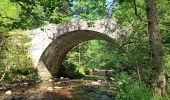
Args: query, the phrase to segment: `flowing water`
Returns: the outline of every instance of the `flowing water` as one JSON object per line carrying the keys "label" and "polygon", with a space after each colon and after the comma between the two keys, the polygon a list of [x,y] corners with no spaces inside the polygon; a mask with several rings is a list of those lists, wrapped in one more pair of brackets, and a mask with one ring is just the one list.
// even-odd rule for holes
{"label": "flowing water", "polygon": [[26,83],[25,82],[25,86],[19,86],[8,90],[2,91],[0,91],[0,100],[112,100],[114,99],[113,96],[112,92],[110,88],[111,87],[109,83],[105,80],[91,79],[73,79],[61,78],[59,79],[55,79],[41,82],[36,84],[30,85]]}

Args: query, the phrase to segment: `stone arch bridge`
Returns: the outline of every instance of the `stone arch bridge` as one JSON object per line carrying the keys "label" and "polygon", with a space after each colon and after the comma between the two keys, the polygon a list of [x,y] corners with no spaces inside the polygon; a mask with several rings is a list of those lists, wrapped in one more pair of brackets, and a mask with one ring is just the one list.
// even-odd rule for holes
{"label": "stone arch bridge", "polygon": [[100,39],[108,41],[113,41],[118,38],[121,34],[123,34],[125,30],[120,30],[116,29],[116,22],[111,20],[112,21],[106,20],[96,20],[98,21],[90,22],[84,21],[65,23],[67,24],[60,24],[56,25],[52,24],[47,25],[40,28],[28,31],[32,39],[31,44],[32,44],[30,52],[34,64],[37,68],[39,77],[44,80],[47,79],[51,78],[52,76],[56,76],[58,72],[64,58],[69,51],[71,49],[76,45],[84,41],[95,39]]}

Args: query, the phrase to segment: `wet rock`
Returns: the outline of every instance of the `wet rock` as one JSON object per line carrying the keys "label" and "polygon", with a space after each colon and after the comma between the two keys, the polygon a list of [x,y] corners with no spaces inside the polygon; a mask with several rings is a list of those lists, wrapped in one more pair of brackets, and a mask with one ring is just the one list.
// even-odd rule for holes
{"label": "wet rock", "polygon": [[64,77],[60,77],[61,80],[65,78]]}
{"label": "wet rock", "polygon": [[61,82],[57,82],[54,84],[61,84]]}
{"label": "wet rock", "polygon": [[11,89],[11,88],[10,84],[1,84],[0,89],[1,90],[7,90]]}
{"label": "wet rock", "polygon": [[92,85],[99,85],[101,84],[97,81],[98,82],[91,82]]}
{"label": "wet rock", "polygon": [[97,80],[98,83],[101,83],[103,81],[101,80]]}
{"label": "wet rock", "polygon": [[42,80],[38,80],[34,83],[40,83],[41,81]]}
{"label": "wet rock", "polygon": [[93,87],[91,86],[84,86],[84,90],[88,92],[92,92],[93,91]]}
{"label": "wet rock", "polygon": [[60,87],[56,86],[53,88],[58,89],[62,89],[64,87]]}
{"label": "wet rock", "polygon": [[113,93],[109,92],[108,92],[105,94],[109,97],[113,97]]}
{"label": "wet rock", "polygon": [[28,83],[26,82],[22,83],[25,85],[23,86],[28,86]]}
{"label": "wet rock", "polygon": [[47,81],[51,82],[54,80],[50,79]]}
{"label": "wet rock", "polygon": [[48,87],[47,89],[48,91],[52,91],[55,90],[51,87]]}
{"label": "wet rock", "polygon": [[70,79],[68,78],[61,77],[60,80],[61,81],[68,81]]}
{"label": "wet rock", "polygon": [[9,90],[5,92],[5,94],[10,95],[12,94],[12,91]]}

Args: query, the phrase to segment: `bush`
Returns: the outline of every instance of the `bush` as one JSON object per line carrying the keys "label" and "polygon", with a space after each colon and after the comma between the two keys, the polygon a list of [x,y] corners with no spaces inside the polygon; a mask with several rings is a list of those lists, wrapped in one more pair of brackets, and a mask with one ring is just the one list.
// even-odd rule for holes
{"label": "bush", "polygon": [[[29,48],[31,44],[30,43],[31,39],[28,34],[23,31],[19,30],[15,30],[7,33],[0,34],[0,42],[5,44],[0,45],[2,49],[0,53],[0,78],[5,72],[5,75],[4,80],[11,81],[19,81],[26,80],[30,79],[27,77],[32,74],[36,74],[36,72],[34,68],[33,67],[32,60],[30,59],[29,52]],[[36,76],[35,77],[36,79]]]}
{"label": "bush", "polygon": [[77,70],[78,66],[75,65],[75,64],[67,62],[65,62],[64,65],[62,65],[57,76],[60,77],[65,77],[73,79],[75,78],[79,78],[83,77],[83,74],[79,72],[78,68]]}
{"label": "bush", "polygon": [[153,96],[151,91],[143,84],[140,84],[136,82],[137,83],[129,83],[125,85],[126,84],[122,85],[122,86],[118,91],[116,97],[118,100],[151,100]]}
{"label": "bush", "polygon": [[28,79],[32,81],[38,80],[38,78],[37,74],[33,73],[28,75],[27,74]]}

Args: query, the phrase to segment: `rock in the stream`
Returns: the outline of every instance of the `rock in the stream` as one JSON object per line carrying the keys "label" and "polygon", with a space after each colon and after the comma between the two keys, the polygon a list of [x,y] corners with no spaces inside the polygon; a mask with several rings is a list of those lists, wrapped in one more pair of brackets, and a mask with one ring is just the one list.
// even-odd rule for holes
{"label": "rock in the stream", "polygon": [[22,83],[25,85],[23,86],[28,86],[28,83],[26,82]]}
{"label": "rock in the stream", "polygon": [[93,87],[91,86],[84,86],[84,90],[88,92],[92,92],[93,91]]}
{"label": "rock in the stream", "polygon": [[47,81],[51,82],[54,80],[50,79]]}
{"label": "rock in the stream", "polygon": [[107,95],[109,97],[113,97],[113,94],[111,92],[107,92],[106,96]]}
{"label": "rock in the stream", "polygon": [[55,86],[54,88],[57,89],[62,89],[62,87]]}
{"label": "rock in the stream", "polygon": [[48,87],[47,89],[48,91],[52,91],[55,90],[51,87]]}
{"label": "rock in the stream", "polygon": [[57,83],[53,83],[56,84],[61,84],[61,82],[55,82]]}
{"label": "rock in the stream", "polygon": [[10,95],[12,94],[12,91],[9,90],[5,92],[5,94]]}
{"label": "rock in the stream", "polygon": [[92,85],[102,85],[97,81],[98,82],[93,81],[95,82],[91,82]]}
{"label": "rock in the stream", "polygon": [[60,77],[61,80],[65,78],[64,77]]}
{"label": "rock in the stream", "polygon": [[39,83],[43,81],[40,80],[38,80],[34,83]]}

